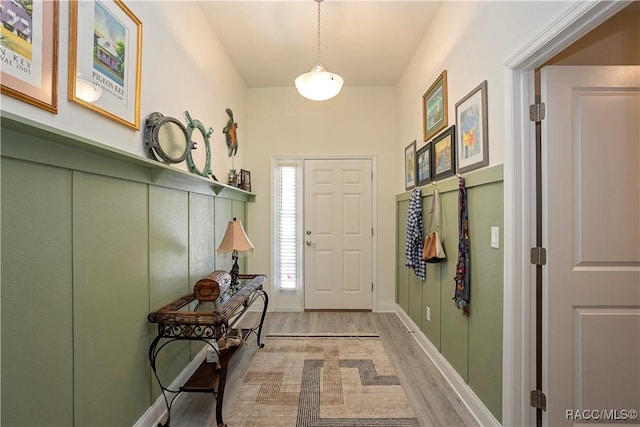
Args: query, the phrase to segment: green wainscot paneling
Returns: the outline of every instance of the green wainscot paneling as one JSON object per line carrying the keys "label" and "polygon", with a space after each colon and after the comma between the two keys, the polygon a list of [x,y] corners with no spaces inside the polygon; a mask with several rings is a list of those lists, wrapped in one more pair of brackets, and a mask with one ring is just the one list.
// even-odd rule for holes
{"label": "green wainscot paneling", "polygon": [[412,271],[404,266],[404,262],[406,242],[406,221],[408,213],[408,200],[397,202],[397,242],[396,249],[397,253],[396,274],[396,301],[407,314],[409,310],[409,274]]}
{"label": "green wainscot paneling", "polygon": [[499,182],[472,188],[468,193],[468,202],[469,212],[478,212],[482,214],[470,216],[469,226],[472,245],[471,309],[469,321],[469,351],[468,384],[494,416],[500,421],[502,412],[502,333],[503,269],[504,257],[502,240],[499,249],[490,247],[490,227],[496,226],[503,230],[503,184]]}
{"label": "green wainscot paneling", "polygon": [[[189,194],[184,191],[160,187],[149,186],[149,296],[150,304],[149,311],[153,311],[190,292],[189,273]],[[178,341],[169,345],[159,353],[156,362],[157,373],[164,386],[169,385],[190,361],[190,352],[188,342]],[[152,390],[152,402],[162,393],[154,375],[150,378]],[[158,325],[149,323],[149,344],[158,335]]]}
{"label": "green wainscot paneling", "polygon": [[146,318],[149,308],[148,185],[74,171],[73,192],[73,223],[74,291],[73,295],[74,367],[74,424],[78,426],[120,426],[129,425],[146,411],[150,404],[148,356],[148,323]]}
{"label": "green wainscot paneling", "polygon": [[[222,241],[228,225],[229,221],[233,220],[233,213],[232,200],[223,198],[216,198],[215,205],[215,248],[217,249]],[[233,263],[231,258],[231,254],[226,254],[222,255],[217,255],[215,261],[216,269],[221,270],[230,271],[232,267]]]}
{"label": "green wainscot paneling", "polygon": [[[453,299],[455,287],[454,277],[457,260],[458,228],[458,195],[456,190],[441,194],[442,216],[442,237],[447,259],[439,264],[441,269],[441,352],[452,366],[466,382],[468,378],[468,319],[464,316],[462,311],[456,308]],[[481,212],[473,212],[472,215],[481,215]]]}
{"label": "green wainscot paneling", "polygon": [[[69,426],[73,423],[72,257],[71,200],[72,179],[70,171],[2,157],[1,166],[2,191],[1,196],[1,270],[2,296],[1,302],[2,376],[1,393],[2,415],[0,424],[4,426]],[[7,135],[3,132],[3,144],[7,143]]]}
{"label": "green wainscot paneling", "polygon": [[196,282],[216,269],[216,251],[218,243],[216,239],[217,232],[214,228],[215,208],[216,198],[195,193],[189,193],[189,258],[190,262],[189,269],[190,280],[189,281],[189,289],[192,289]]}
{"label": "green wainscot paneling", "polygon": [[[214,230],[215,206],[217,199],[197,193],[189,193],[189,234],[190,238],[189,251],[190,257],[189,274],[190,278],[189,285],[191,291],[196,282],[216,269],[217,264],[216,251],[217,247],[216,236],[216,230]],[[190,344],[191,358],[195,357],[206,344],[198,341],[192,341]]]}

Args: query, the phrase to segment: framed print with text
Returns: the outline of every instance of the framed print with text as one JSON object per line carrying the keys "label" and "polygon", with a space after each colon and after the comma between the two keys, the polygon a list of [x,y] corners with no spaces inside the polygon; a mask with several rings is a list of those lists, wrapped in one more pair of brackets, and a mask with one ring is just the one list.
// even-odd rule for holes
{"label": "framed print with text", "polygon": [[423,96],[423,140],[427,141],[434,135],[447,126],[448,122],[447,84],[447,71],[444,70]]}
{"label": "framed print with text", "polygon": [[415,164],[416,156],[416,141],[411,142],[405,149],[405,186],[406,190],[412,190],[416,185],[416,162]]}
{"label": "framed print with text", "polygon": [[127,7],[121,0],[71,0],[70,5],[68,99],[128,127],[139,130],[140,124],[140,96],[142,33],[142,23]]}
{"label": "framed print with text", "polygon": [[455,126],[453,125],[439,135],[431,142],[432,150],[432,179],[433,181],[448,177],[455,174],[455,135]]}
{"label": "framed print with text", "polygon": [[485,80],[455,105],[456,114],[457,136],[457,173],[463,173],[476,169],[489,164],[488,133],[487,102],[487,81]]}
{"label": "framed print with text", "polygon": [[20,100],[53,113],[57,113],[58,43],[59,1],[3,1],[1,17],[2,25],[0,30],[1,44],[0,48],[1,74],[1,93]]}

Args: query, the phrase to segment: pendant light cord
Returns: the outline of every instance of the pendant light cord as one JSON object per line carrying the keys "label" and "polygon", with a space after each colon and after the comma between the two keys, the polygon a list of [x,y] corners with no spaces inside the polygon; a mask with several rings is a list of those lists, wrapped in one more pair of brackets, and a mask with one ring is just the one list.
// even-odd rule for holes
{"label": "pendant light cord", "polygon": [[320,65],[321,63],[321,54],[320,39],[321,41],[320,32],[321,27],[320,23],[321,17],[320,18],[321,11],[321,7],[320,5],[323,0],[314,0],[316,1],[318,5],[317,20],[317,64]]}

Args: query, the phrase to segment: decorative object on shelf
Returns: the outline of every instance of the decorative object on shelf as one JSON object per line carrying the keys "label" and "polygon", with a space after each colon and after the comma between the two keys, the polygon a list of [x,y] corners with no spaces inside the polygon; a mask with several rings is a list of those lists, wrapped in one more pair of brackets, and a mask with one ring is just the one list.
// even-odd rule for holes
{"label": "decorative object on shelf", "polygon": [[485,80],[455,105],[456,115],[457,137],[457,173],[463,173],[476,169],[489,164],[488,129],[487,100],[487,81]]}
{"label": "decorative object on shelf", "polygon": [[444,70],[423,96],[423,140],[426,141],[442,129],[446,127],[448,123],[447,83],[447,71]]}
{"label": "decorative object on shelf", "polygon": [[[2,21],[1,32],[2,48],[0,57],[2,61],[1,78],[1,93],[55,114],[57,110],[58,56],[58,45],[59,1],[39,1],[29,2],[32,11],[26,11],[25,2],[7,1],[2,1]],[[32,19],[38,15],[41,19]]]}
{"label": "decorative object on shelf", "polygon": [[431,180],[431,143],[427,143],[417,151],[416,157],[417,171],[417,186],[421,186],[430,182]]}
{"label": "decorative object on shelf", "polygon": [[238,180],[238,175],[236,170],[234,169],[230,169],[227,175],[227,182],[228,184],[233,186],[237,186]]}
{"label": "decorative object on shelf", "polygon": [[405,187],[407,191],[415,187],[416,183],[416,166],[415,162],[416,154],[416,142],[414,139],[405,149]]}
{"label": "decorative object on shelf", "polygon": [[240,172],[239,187],[242,189],[250,192],[251,190],[251,182],[250,171],[241,168]]}
{"label": "decorative object on shelf", "polygon": [[[196,119],[192,119],[188,111],[185,111],[185,116],[187,120],[187,138],[191,145],[191,149],[188,150],[187,163],[189,170],[193,173],[206,177],[212,174],[211,167],[211,154],[209,138],[213,131],[214,130],[210,127],[207,131],[202,123]],[[204,142],[206,153],[205,164],[203,169],[201,171],[194,163],[192,155],[192,150],[196,148],[197,143],[193,140],[194,136],[193,132],[196,128],[199,132],[198,136],[202,138],[202,141],[197,142]]]}
{"label": "decorative object on shelf", "polygon": [[455,171],[455,125],[453,125],[439,135],[431,142],[432,148],[432,168],[432,180],[437,180],[454,175]]}
{"label": "decorative object on shelf", "polygon": [[178,163],[184,161],[190,150],[194,148],[194,144],[190,140],[185,127],[182,123],[175,118],[165,116],[157,111],[149,115],[146,120],[144,130],[144,145],[148,152],[149,156],[155,160],[167,163]]}
{"label": "decorative object on shelf", "polygon": [[[136,130],[140,128],[140,96],[142,33],[142,23],[121,0],[84,0],[69,2],[70,7],[68,93],[69,100],[119,123]],[[80,91],[87,86],[77,80],[79,73],[103,91],[102,95],[91,103]]]}
{"label": "decorative object on shelf", "polygon": [[227,145],[228,149],[228,156],[231,157],[236,155],[238,147],[237,130],[238,127],[236,122],[234,120],[233,113],[231,109],[227,108],[226,111],[229,117],[226,127],[224,127],[223,132],[226,136]]}
{"label": "decorative object on shelf", "polygon": [[338,95],[344,83],[343,79],[338,75],[327,70],[321,63],[320,34],[320,3],[324,0],[314,0],[317,4],[317,64],[309,72],[302,74],[295,79],[295,85],[300,95],[311,100],[318,101],[328,100]]}
{"label": "decorative object on shelf", "polygon": [[231,278],[231,288],[234,289],[239,285],[239,281],[238,277],[239,273],[239,267],[237,261],[239,255],[243,256],[254,250],[254,247],[245,232],[241,222],[234,217],[229,223],[222,241],[217,250],[217,254],[225,254],[232,253],[232,258],[234,262],[230,272]]}

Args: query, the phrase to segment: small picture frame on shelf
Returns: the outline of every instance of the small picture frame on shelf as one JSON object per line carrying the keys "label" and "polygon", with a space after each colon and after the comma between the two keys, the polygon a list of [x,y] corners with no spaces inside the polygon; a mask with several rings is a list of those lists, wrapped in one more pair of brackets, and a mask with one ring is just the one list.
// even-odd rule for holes
{"label": "small picture frame on shelf", "polygon": [[239,187],[244,190],[247,191],[251,192],[251,182],[250,171],[241,168],[240,173]]}

